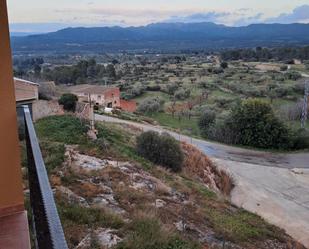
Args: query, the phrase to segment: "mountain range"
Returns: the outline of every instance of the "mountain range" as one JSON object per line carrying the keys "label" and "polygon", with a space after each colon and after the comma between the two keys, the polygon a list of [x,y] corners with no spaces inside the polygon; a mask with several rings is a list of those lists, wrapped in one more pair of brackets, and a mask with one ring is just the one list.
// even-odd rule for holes
{"label": "mountain range", "polygon": [[204,22],[206,23],[159,23],[138,27],[118,27],[68,28],[49,33],[22,37],[12,37],[11,41],[14,53],[50,52],[55,53],[60,53],[93,52],[98,53],[124,51],[164,51],[195,50],[199,49],[214,50],[225,48],[253,47],[260,46],[267,46],[271,47],[276,46],[305,45],[309,45],[309,24],[254,24],[242,27],[232,27]]}

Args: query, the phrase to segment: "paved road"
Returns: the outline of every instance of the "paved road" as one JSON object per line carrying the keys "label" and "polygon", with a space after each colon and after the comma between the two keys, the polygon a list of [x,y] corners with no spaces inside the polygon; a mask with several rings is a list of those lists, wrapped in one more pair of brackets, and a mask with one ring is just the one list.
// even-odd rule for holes
{"label": "paved road", "polygon": [[112,122],[117,123],[123,123],[135,126],[140,128],[145,131],[152,130],[159,132],[167,132],[174,137],[179,140],[188,142],[194,144],[206,154],[211,157],[221,159],[238,162],[250,163],[264,166],[268,166],[292,169],[295,168],[309,168],[309,153],[274,153],[258,151],[229,146],[221,144],[198,139],[192,138],[188,136],[182,135],[162,128],[162,127],[128,121],[115,118],[107,116],[99,115],[95,115],[95,119],[98,121]]}
{"label": "paved road", "polygon": [[228,171],[233,177],[235,181],[235,187],[231,194],[231,201],[236,205],[259,215],[273,224],[286,230],[288,234],[302,243],[309,249],[309,153],[280,153],[282,154],[249,150],[196,139],[163,129],[162,127],[122,120],[106,116],[96,115],[95,120],[100,121],[118,123],[123,123],[143,129],[145,131],[152,130],[160,132],[167,132],[179,140],[188,142],[195,145],[206,154],[220,167]]}

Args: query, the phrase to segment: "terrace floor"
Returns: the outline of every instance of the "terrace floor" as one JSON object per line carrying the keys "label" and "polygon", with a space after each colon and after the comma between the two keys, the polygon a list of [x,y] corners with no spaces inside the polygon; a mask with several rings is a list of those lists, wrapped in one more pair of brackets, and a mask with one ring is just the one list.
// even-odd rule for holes
{"label": "terrace floor", "polygon": [[30,244],[29,231],[28,224],[27,213],[28,212],[25,211],[17,213],[8,216],[0,217],[0,249],[31,249]]}

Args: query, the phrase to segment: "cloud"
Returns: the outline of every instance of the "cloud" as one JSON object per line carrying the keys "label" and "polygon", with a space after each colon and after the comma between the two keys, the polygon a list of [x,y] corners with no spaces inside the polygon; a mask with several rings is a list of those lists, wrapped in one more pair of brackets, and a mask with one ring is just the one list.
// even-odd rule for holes
{"label": "cloud", "polygon": [[280,23],[284,24],[293,23],[309,23],[309,5],[303,5],[296,8],[291,12],[293,13],[283,13],[276,17],[266,19],[265,22],[268,23]]}
{"label": "cloud", "polygon": [[254,23],[254,24],[258,23],[262,23],[263,22],[262,17],[263,19],[263,13],[260,13],[256,14],[257,15],[241,18],[239,19],[234,22],[234,26],[246,26]]}
{"label": "cloud", "polygon": [[164,21],[167,22],[175,22],[190,23],[209,22],[218,22],[222,19],[221,18],[231,15],[230,13],[224,12],[217,12],[211,11],[213,12],[199,13],[198,13],[186,16],[173,16],[166,20]]}
{"label": "cloud", "polygon": [[258,23],[262,22],[263,13],[256,14],[252,9],[246,8],[242,8],[244,9],[239,9],[232,12],[218,12],[214,11],[201,13],[197,13],[185,16],[172,16],[164,22],[177,22],[192,23],[207,22],[211,22],[219,24],[223,24],[233,26],[243,26],[254,23]]}

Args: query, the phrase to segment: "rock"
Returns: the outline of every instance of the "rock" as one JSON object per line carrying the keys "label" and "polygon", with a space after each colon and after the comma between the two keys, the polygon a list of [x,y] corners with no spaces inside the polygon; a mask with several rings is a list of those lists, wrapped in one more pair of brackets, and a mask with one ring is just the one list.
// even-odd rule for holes
{"label": "rock", "polygon": [[127,212],[119,206],[119,204],[114,198],[113,194],[100,194],[99,196],[95,197],[92,201],[92,205],[99,208],[107,208],[111,210],[113,212],[117,214],[123,214]]}
{"label": "rock", "polygon": [[97,135],[95,130],[90,129],[89,131],[88,129],[87,135],[89,138],[93,140],[97,140]]}
{"label": "rock", "polygon": [[291,169],[291,172],[298,175],[309,175],[309,169],[299,168],[293,168],[295,169]]}
{"label": "rock", "polygon": [[160,199],[156,199],[155,203],[155,207],[157,208],[161,208],[165,206],[166,204],[166,202],[165,201]]}
{"label": "rock", "polygon": [[182,221],[180,221],[176,223],[173,224],[175,225],[177,230],[181,232],[183,232],[186,228],[186,223],[185,225],[184,221],[180,220]]}
{"label": "rock", "polygon": [[89,207],[89,206],[86,200],[82,197],[76,194],[68,188],[67,188],[63,186],[57,186],[56,189],[59,193],[71,203],[74,203],[79,204],[84,207]]}
{"label": "rock", "polygon": [[91,234],[87,234],[74,249],[86,249],[90,247],[91,243]]}
{"label": "rock", "polygon": [[86,249],[90,248],[91,244],[91,241],[93,238],[96,239],[100,247],[106,248],[110,248],[116,245],[123,240],[115,234],[116,230],[107,229],[103,228],[99,228],[101,229],[98,229],[91,234],[90,233],[86,235],[74,249]]}
{"label": "rock", "polygon": [[96,231],[98,241],[99,241],[100,246],[110,248],[118,244],[118,243],[123,240],[115,234],[115,230],[107,229],[100,229]]}

